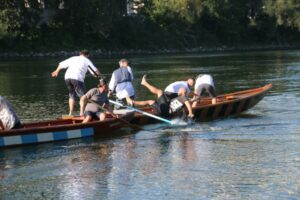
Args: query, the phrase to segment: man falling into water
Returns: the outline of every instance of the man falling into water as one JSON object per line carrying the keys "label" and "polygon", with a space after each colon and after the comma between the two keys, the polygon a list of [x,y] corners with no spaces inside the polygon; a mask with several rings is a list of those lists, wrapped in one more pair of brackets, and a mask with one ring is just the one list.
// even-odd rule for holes
{"label": "man falling into water", "polygon": [[[98,70],[88,58],[90,53],[86,50],[82,50],[79,56],[75,56],[63,61],[59,63],[59,65],[56,70],[51,73],[52,77],[57,77],[59,73],[62,69],[67,69],[66,73],[65,74],[65,82],[67,86],[69,93],[69,115],[72,115],[74,110],[75,101],[76,95],[80,98],[85,94],[85,87],[84,82],[85,76],[88,70],[93,76],[97,77],[101,75],[100,71]],[[80,112],[80,115],[83,116],[83,113]]]}
{"label": "man falling into water", "polygon": [[130,104],[134,105],[143,106],[148,105],[152,106],[156,109],[157,113],[163,117],[169,117],[174,113],[175,113],[182,109],[183,105],[187,108],[188,112],[188,116],[189,118],[193,118],[194,116],[192,112],[192,108],[191,104],[187,98],[186,97],[187,93],[186,88],[182,87],[178,88],[177,97],[176,97],[171,100],[167,97],[166,93],[152,85],[148,83],[146,79],[146,75],[144,75],[141,82],[141,85],[145,86],[151,93],[156,95],[157,99],[156,100],[136,101],[129,98],[127,98],[127,101],[131,103]]}

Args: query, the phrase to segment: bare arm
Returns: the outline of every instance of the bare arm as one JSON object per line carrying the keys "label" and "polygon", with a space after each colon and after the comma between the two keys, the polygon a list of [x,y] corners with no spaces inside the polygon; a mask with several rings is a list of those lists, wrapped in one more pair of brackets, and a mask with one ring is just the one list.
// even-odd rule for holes
{"label": "bare arm", "polygon": [[196,89],[195,91],[190,93],[188,96],[191,97],[190,101],[192,102],[196,101],[200,99],[200,94],[199,96],[196,92]]}
{"label": "bare arm", "polygon": [[61,71],[62,68],[59,66],[61,65],[59,65],[56,70],[51,73],[52,78],[53,77],[57,77],[58,76],[60,71]]}
{"label": "bare arm", "polygon": [[101,76],[101,73],[97,68],[96,73],[98,77]]}
{"label": "bare arm", "polygon": [[194,117],[192,110],[192,107],[190,102],[189,101],[185,101],[185,106],[187,107],[189,115],[188,113],[188,117],[192,117],[190,118]]}
{"label": "bare arm", "polygon": [[95,70],[93,69],[89,66],[89,71],[92,75],[92,76],[96,77],[96,78],[101,76],[101,73],[96,67]]}
{"label": "bare arm", "polygon": [[101,74],[100,70],[96,67],[94,65],[89,59],[86,59],[88,70],[92,76],[96,77],[100,77],[101,75]]}

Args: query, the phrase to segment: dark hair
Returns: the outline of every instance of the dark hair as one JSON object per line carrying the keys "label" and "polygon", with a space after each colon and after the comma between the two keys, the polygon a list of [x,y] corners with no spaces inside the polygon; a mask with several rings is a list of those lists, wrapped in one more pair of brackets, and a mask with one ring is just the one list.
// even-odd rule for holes
{"label": "dark hair", "polygon": [[85,49],[80,51],[80,55],[83,55],[88,56],[89,55],[89,51]]}
{"label": "dark hair", "polygon": [[192,77],[188,77],[187,80],[192,79],[194,81],[196,80]]}
{"label": "dark hair", "polygon": [[124,62],[129,63],[129,61],[127,59],[123,58],[118,62]]}
{"label": "dark hair", "polygon": [[106,79],[101,78],[99,81],[99,85],[98,83],[97,87],[101,87],[105,85],[107,85],[107,83]]}

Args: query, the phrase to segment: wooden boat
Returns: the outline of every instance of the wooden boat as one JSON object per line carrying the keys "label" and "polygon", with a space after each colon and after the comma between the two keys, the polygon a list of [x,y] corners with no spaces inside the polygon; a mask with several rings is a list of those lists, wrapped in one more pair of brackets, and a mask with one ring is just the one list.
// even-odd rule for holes
{"label": "wooden boat", "polygon": [[129,121],[134,117],[134,112],[127,112],[124,114],[117,114],[118,118],[113,117],[112,115],[107,114],[107,118],[103,122],[97,121],[93,121],[85,124],[81,123],[84,118],[78,117],[74,117],[66,119],[60,119],[45,121],[29,123],[25,123],[18,129],[14,129],[6,131],[0,131],[0,147],[38,143],[57,141],[94,136],[99,137],[112,137],[112,131],[116,130],[128,125],[123,121],[119,119],[120,118],[124,120]]}
{"label": "wooden boat", "polygon": [[[201,98],[196,107],[193,108],[193,111],[196,121],[208,121],[217,119],[227,117],[231,115],[237,115],[251,108],[256,105],[259,101],[263,99],[267,92],[272,88],[272,84],[268,84],[258,88],[241,91],[217,96],[217,104],[211,104],[211,98],[205,97]],[[137,113],[136,113],[134,119],[133,117],[132,123],[141,124],[154,123],[158,121],[156,120],[152,119]],[[155,110],[150,107],[145,107],[140,109],[153,114],[155,114]]]}

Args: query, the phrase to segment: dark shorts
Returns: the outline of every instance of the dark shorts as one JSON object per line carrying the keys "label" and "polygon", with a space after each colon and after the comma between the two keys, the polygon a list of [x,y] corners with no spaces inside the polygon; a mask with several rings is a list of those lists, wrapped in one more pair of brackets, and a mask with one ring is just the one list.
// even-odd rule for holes
{"label": "dark shorts", "polygon": [[99,120],[99,117],[102,112],[95,112],[89,111],[85,111],[84,114],[85,117],[90,116],[93,118],[91,119]]}
{"label": "dark shorts", "polygon": [[206,92],[210,95],[209,96],[214,98],[215,96],[216,98],[214,87],[208,84],[202,84],[197,87],[199,88],[196,88],[196,94],[201,96],[204,92]]}
{"label": "dark shorts", "polygon": [[170,117],[169,108],[170,110],[170,103],[167,96],[165,94],[161,95],[158,99],[157,97],[156,103],[153,106],[157,111],[159,115],[161,115],[163,117],[168,117],[166,118]]}
{"label": "dark shorts", "polygon": [[79,97],[83,96],[85,93],[85,86],[83,82],[73,79],[66,79],[65,82],[67,86],[69,93],[69,98],[71,99],[75,99],[77,94],[78,98]]}
{"label": "dark shorts", "polygon": [[177,97],[178,97],[178,93],[164,92],[165,96],[167,97],[169,101]]}

